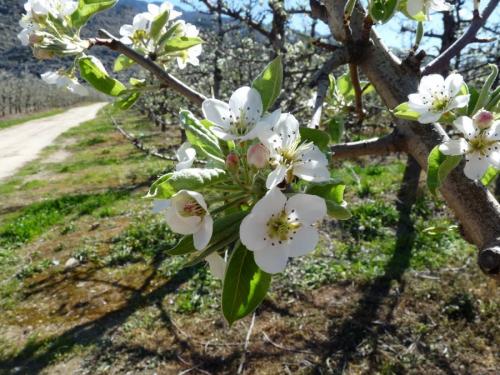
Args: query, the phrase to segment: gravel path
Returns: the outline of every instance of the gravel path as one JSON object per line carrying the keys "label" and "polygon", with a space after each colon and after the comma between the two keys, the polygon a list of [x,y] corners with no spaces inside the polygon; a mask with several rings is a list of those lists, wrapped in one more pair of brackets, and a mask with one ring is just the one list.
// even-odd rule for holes
{"label": "gravel path", "polygon": [[73,108],[63,113],[49,117],[26,122],[0,131],[0,180],[12,175],[26,163],[36,158],[41,150],[52,143],[57,136],[71,128],[94,118],[99,110],[108,103],[96,103],[89,105]]}

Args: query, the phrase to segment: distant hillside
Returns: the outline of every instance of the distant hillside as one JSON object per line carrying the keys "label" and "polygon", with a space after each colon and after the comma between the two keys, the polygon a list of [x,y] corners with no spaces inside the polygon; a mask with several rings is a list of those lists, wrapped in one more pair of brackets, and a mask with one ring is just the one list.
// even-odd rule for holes
{"label": "distant hillside", "polygon": [[[25,72],[38,75],[50,69],[54,69],[61,67],[62,63],[60,59],[44,61],[37,60],[33,57],[30,49],[21,45],[16,35],[21,31],[18,22],[24,12],[23,5],[25,0],[0,0],[0,34],[2,37],[0,40],[0,70],[5,70],[11,73],[18,75]],[[98,29],[105,28],[116,36],[121,25],[125,23],[130,23],[134,15],[139,12],[146,10],[147,3],[139,0],[119,0],[118,4],[113,8],[99,14],[93,18],[84,30],[83,36],[95,36]],[[197,12],[184,12],[182,18],[188,22],[193,23],[202,28],[211,26],[211,17]],[[106,63],[110,63],[114,55],[111,51],[100,49],[92,52],[96,54]]]}

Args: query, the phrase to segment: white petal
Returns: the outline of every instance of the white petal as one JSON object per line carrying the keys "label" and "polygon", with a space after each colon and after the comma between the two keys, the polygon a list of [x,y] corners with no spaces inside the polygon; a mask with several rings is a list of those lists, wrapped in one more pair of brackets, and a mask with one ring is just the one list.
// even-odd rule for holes
{"label": "white petal", "polygon": [[203,195],[197,192],[186,190],[182,190],[179,192],[184,192],[188,194],[194,199],[195,199],[200,206],[206,211],[208,211],[207,205],[203,197]]}
{"label": "white petal", "polygon": [[269,114],[265,115],[248,134],[241,138],[242,141],[247,140],[258,138],[260,139],[263,137],[268,138],[274,133],[270,129],[278,123],[281,114],[281,110],[279,109]]}
{"label": "white petal", "polygon": [[448,155],[461,155],[465,154],[468,150],[469,146],[467,142],[464,138],[461,138],[457,140],[450,140],[444,143],[439,146],[439,149],[443,154]]}
{"label": "white petal", "polygon": [[422,78],[420,82],[419,87],[418,89],[419,93],[433,93],[437,91],[444,91],[445,88],[444,83],[444,79],[441,75],[437,74],[433,74],[422,77]]}
{"label": "white petal", "polygon": [[153,203],[153,207],[152,212],[154,213],[158,213],[170,207],[171,205],[171,201],[169,200],[155,200]]}
{"label": "white petal", "polygon": [[193,234],[193,240],[195,249],[199,250],[203,250],[209,243],[212,236],[213,230],[213,220],[210,215],[206,215],[202,221],[198,231]]}
{"label": "white petal", "polygon": [[159,15],[160,11],[160,7],[158,5],[154,4],[148,4],[147,8],[149,13],[150,13],[154,16],[155,16]]}
{"label": "white petal", "polygon": [[49,71],[42,74],[41,75],[41,79],[45,82],[52,85],[58,84],[57,83],[60,76],[57,72],[53,71]]}
{"label": "white petal", "polygon": [[295,144],[296,140],[300,137],[299,128],[299,122],[292,114],[286,113],[281,115],[279,122],[274,130],[278,133],[282,140],[282,148],[288,148],[292,145]]}
{"label": "white petal", "polygon": [[119,31],[120,35],[125,36],[130,36],[134,33],[134,29],[132,25],[122,25]]}
{"label": "white petal", "polygon": [[407,10],[410,15],[413,16],[417,15],[419,12],[424,10],[424,0],[408,0],[407,5]]}
{"label": "white petal", "polygon": [[205,118],[224,129],[229,129],[230,123],[230,112],[228,104],[216,99],[208,99],[203,102],[202,107],[203,114]]}
{"label": "white petal", "polygon": [[475,153],[466,155],[466,164],[464,169],[464,173],[469,179],[473,180],[477,180],[482,178],[487,169],[489,165],[489,159],[477,153]]}
{"label": "white petal", "polygon": [[491,125],[490,130],[489,128],[486,134],[486,138],[489,140],[493,140],[498,141],[500,140],[500,121],[497,121]]}
{"label": "white petal", "polygon": [[280,212],[284,209],[286,201],[286,197],[277,187],[268,191],[265,196],[256,203],[252,210],[252,214],[260,218],[264,218],[269,219],[272,215]]}
{"label": "white petal", "polygon": [[261,97],[257,90],[246,86],[244,86],[235,91],[232,95],[229,101],[229,106],[233,115],[238,117],[244,114],[247,123],[256,124],[260,120],[263,110]]}
{"label": "white petal", "polygon": [[319,236],[318,231],[314,228],[305,226],[305,227],[300,228],[289,243],[287,248],[288,252],[288,256],[295,257],[305,255],[309,253],[314,250],[319,240]]}
{"label": "white petal", "polygon": [[297,194],[288,199],[286,203],[286,213],[293,213],[299,219],[300,223],[305,225],[309,225],[321,220],[326,216],[327,210],[326,204],[324,199],[320,197],[314,195],[304,194]]}
{"label": "white petal", "polygon": [[463,77],[459,74],[453,73],[455,74],[450,74],[445,80],[444,85],[445,83],[445,89],[448,94],[449,97],[455,97],[459,92],[461,87],[464,83]]}
{"label": "white petal", "polygon": [[198,231],[201,219],[197,216],[193,216],[185,217],[179,215],[177,211],[174,207],[171,207],[166,210],[166,220],[167,224],[173,232],[185,235],[192,234]]}
{"label": "white petal", "polygon": [[471,139],[475,138],[478,134],[479,131],[474,124],[472,119],[466,116],[461,116],[455,120],[453,124],[458,131],[462,132],[462,133],[466,139]]}
{"label": "white petal", "polygon": [[179,163],[177,163],[176,168],[177,171],[191,167],[195,159],[196,155],[196,151],[189,142],[184,142],[181,146],[176,152],[176,158],[178,159]]}
{"label": "white petal", "polygon": [[285,178],[287,171],[287,167],[280,164],[270,173],[269,174],[266,181],[266,188],[268,189],[272,189],[282,182]]}
{"label": "white petal", "polygon": [[330,173],[327,167],[315,161],[310,161],[312,162],[302,163],[293,167],[293,174],[298,177],[305,181],[312,182],[312,181],[317,182],[322,182],[330,180]]}
{"label": "white petal", "polygon": [[261,215],[257,215],[249,214],[243,220],[240,226],[240,240],[249,250],[254,251],[260,251],[268,245],[267,238],[267,224],[268,218]]}
{"label": "white petal", "polygon": [[317,147],[313,145],[304,152],[302,159],[304,161],[316,161],[318,164],[323,165],[328,165],[328,160],[324,153]]}
{"label": "white petal", "polygon": [[418,120],[420,123],[425,124],[437,122],[440,118],[442,114],[441,112],[436,113],[434,112],[423,112],[425,113],[421,113]]}
{"label": "white petal", "polygon": [[448,107],[448,109],[461,108],[467,106],[469,102],[470,95],[468,94],[466,95],[460,95],[454,98],[450,103]]}
{"label": "white petal", "polygon": [[237,138],[238,137],[230,133],[225,129],[224,129],[221,127],[217,126],[213,126],[211,129],[211,130],[216,137],[220,139],[228,141],[229,140],[236,140]]}
{"label": "white petal", "polygon": [[488,156],[489,161],[491,165],[497,169],[500,169],[500,151],[492,151]]}
{"label": "white petal", "polygon": [[418,108],[416,109],[428,108],[429,106],[428,104],[424,104],[424,98],[426,97],[418,93],[414,93],[409,95],[408,96],[409,101],[408,103],[410,108]]}
{"label": "white petal", "polygon": [[224,259],[217,253],[213,253],[208,256],[204,259],[208,262],[210,270],[212,274],[215,278],[223,280],[224,278],[225,271],[226,267],[226,263]]}
{"label": "white petal", "polygon": [[259,268],[268,273],[273,274],[281,272],[285,269],[287,263],[288,257],[286,253],[284,248],[280,247],[273,247],[271,246],[261,251],[254,252],[254,257],[255,261]]}

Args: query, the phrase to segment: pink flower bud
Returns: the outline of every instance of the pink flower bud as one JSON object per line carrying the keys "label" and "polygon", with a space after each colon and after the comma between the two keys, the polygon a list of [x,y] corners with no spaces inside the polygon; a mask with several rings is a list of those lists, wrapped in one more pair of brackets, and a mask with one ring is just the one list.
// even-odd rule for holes
{"label": "pink flower bud", "polygon": [[225,164],[226,164],[226,168],[230,171],[234,172],[238,170],[239,168],[239,158],[237,154],[232,152],[227,155],[227,156]]}
{"label": "pink flower bud", "polygon": [[473,120],[476,126],[481,129],[485,129],[489,128],[492,124],[494,117],[492,113],[486,110],[482,109],[481,109],[473,116]]}
{"label": "pink flower bud", "polygon": [[269,152],[263,144],[259,143],[252,146],[248,149],[247,156],[247,161],[250,166],[253,166],[259,169],[264,168],[268,164],[269,156]]}

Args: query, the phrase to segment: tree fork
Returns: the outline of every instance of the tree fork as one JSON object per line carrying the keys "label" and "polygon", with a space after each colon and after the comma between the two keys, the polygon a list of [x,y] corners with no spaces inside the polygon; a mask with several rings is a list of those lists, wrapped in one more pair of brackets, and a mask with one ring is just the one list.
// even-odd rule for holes
{"label": "tree fork", "polygon": [[[448,205],[462,224],[465,234],[479,249],[478,262],[482,270],[490,276],[498,278],[500,274],[500,240],[500,205],[489,191],[479,183],[465,178],[461,166],[452,171],[440,189]],[[407,102],[408,95],[417,91],[419,79],[419,73],[404,64],[383,45],[374,30],[371,30],[371,42],[364,48],[363,58],[359,60],[359,67],[372,83],[387,107],[391,109],[403,102]],[[434,147],[448,140],[448,136],[439,124],[425,125],[410,121],[396,120],[396,128],[400,136],[404,138],[402,144],[403,150],[415,158],[423,170],[427,168],[427,157]],[[325,0],[325,4],[328,15],[328,22],[333,36],[339,41],[345,44],[347,40],[343,23],[345,1],[335,0]],[[354,44],[362,38],[365,13],[362,7],[358,4],[352,14],[350,24]],[[491,0],[493,4],[499,0]]]}

